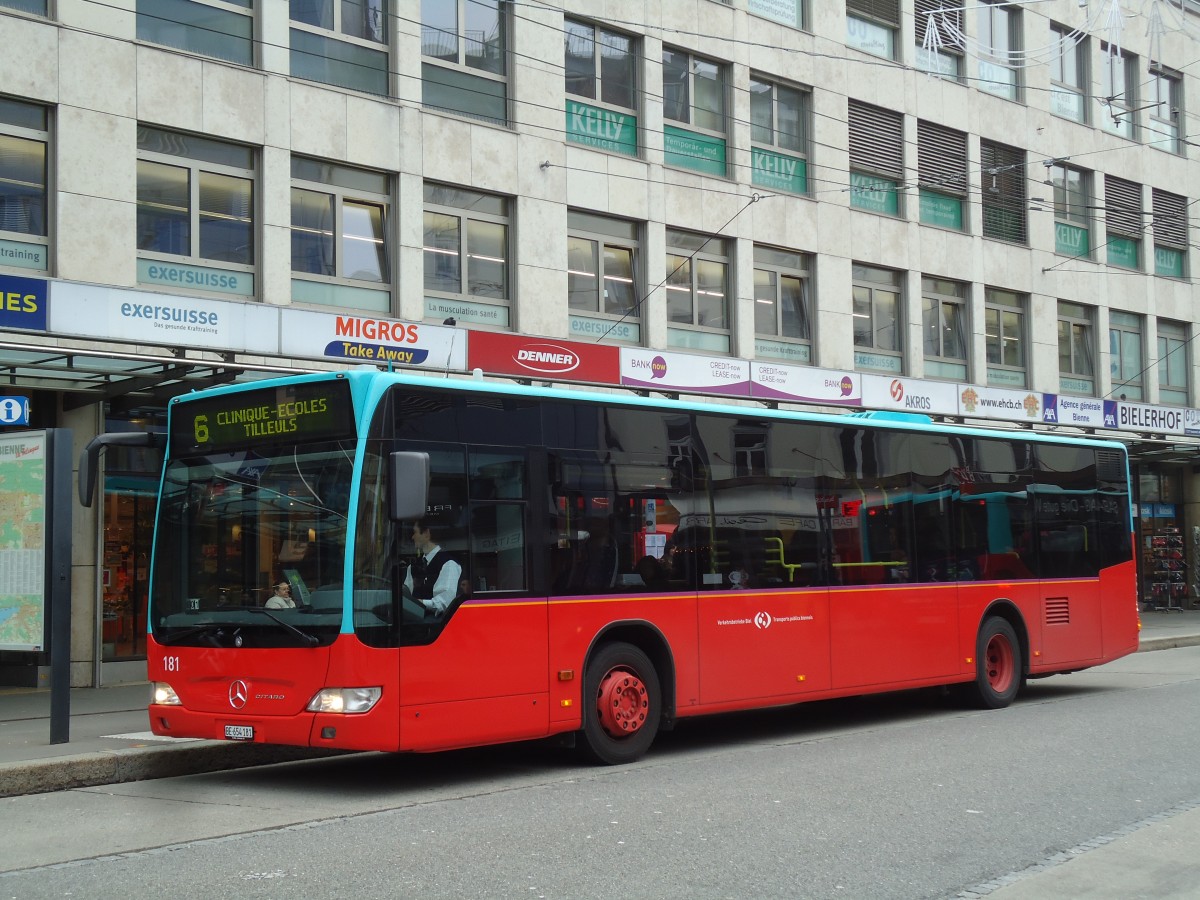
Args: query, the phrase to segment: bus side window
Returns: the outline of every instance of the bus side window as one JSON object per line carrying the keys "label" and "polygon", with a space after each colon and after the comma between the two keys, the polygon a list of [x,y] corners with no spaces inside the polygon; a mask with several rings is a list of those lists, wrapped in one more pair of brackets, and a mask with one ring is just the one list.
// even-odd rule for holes
{"label": "bus side window", "polygon": [[523,590],[529,587],[526,567],[525,500],[527,493],[527,468],[524,451],[512,449],[471,450],[469,465],[469,558],[463,572],[466,581],[461,587],[460,594],[473,594],[485,591]]}

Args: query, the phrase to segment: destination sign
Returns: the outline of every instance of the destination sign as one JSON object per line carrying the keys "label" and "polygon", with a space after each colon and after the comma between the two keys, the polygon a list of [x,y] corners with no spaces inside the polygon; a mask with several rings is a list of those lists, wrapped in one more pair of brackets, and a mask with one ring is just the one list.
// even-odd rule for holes
{"label": "destination sign", "polygon": [[171,407],[171,456],[230,451],[270,443],[292,443],[351,438],[355,432],[349,383],[342,379],[290,384],[279,387],[227,393],[203,399],[179,401]]}

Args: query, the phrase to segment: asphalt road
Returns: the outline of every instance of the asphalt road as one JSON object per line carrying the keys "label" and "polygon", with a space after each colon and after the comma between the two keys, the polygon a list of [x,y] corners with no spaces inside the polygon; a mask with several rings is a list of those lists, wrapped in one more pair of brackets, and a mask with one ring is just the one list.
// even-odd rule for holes
{"label": "asphalt road", "polygon": [[956,708],[931,692],[832,702],[690,722],[662,737],[645,761],[623,768],[586,768],[552,746],[523,745],[414,758],[369,754],[0,800],[0,897],[370,897],[941,898],[988,893],[996,880],[1200,799],[1200,647],[1139,654],[1095,670],[1038,682],[1011,709],[987,713]]}

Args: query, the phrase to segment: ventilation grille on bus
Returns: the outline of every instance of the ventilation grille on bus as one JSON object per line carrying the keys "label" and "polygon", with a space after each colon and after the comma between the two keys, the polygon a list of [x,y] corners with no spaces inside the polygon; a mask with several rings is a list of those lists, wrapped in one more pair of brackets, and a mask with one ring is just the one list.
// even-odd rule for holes
{"label": "ventilation grille on bus", "polygon": [[1064,597],[1060,598],[1047,598],[1045,602],[1045,623],[1048,625],[1066,625],[1070,624],[1069,598]]}

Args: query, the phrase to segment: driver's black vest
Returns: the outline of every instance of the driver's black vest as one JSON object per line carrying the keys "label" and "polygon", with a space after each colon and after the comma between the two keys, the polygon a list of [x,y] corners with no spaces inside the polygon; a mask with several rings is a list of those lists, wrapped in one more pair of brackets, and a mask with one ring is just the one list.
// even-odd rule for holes
{"label": "driver's black vest", "polygon": [[[429,562],[422,556],[412,563],[412,594],[415,600],[428,600],[432,598],[434,586],[443,567],[450,560],[450,556],[440,549]],[[453,588],[457,593],[457,584]]]}

